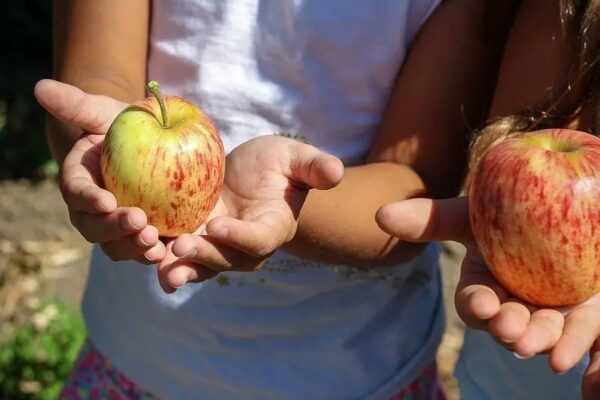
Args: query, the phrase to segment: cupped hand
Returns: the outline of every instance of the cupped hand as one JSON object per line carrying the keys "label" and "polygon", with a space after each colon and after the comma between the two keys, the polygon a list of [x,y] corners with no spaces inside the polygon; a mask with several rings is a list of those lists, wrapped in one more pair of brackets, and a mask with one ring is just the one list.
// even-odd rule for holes
{"label": "cupped hand", "polygon": [[159,241],[157,228],[147,224],[147,217],[141,209],[132,207],[118,207],[114,195],[101,187],[100,153],[104,137],[114,119],[126,104],[106,96],[90,95],[73,86],[56,81],[46,79],[38,82],[35,87],[34,94],[38,101],[48,112],[54,116],[61,126],[73,126],[82,130],[82,134],[67,155],[60,168],[60,184],[61,192],[68,208],[71,222],[87,241],[94,243],[99,243],[107,255],[114,260],[123,260],[134,259],[147,264],[156,262],[165,256],[165,245]]}
{"label": "cupped hand", "polygon": [[595,399],[600,392],[600,343],[593,344],[600,334],[600,293],[581,304],[566,308],[540,308],[519,300],[512,296],[496,281],[483,260],[472,235],[468,212],[468,198],[462,197],[446,200],[412,199],[387,205],[379,209],[375,219],[383,230],[406,241],[419,242],[451,240],[462,243],[467,249],[455,295],[455,304],[459,315],[468,326],[489,331],[497,341],[520,357],[527,358],[537,354],[549,353],[550,366],[558,373],[565,372],[577,364],[590,349],[592,359],[584,380],[584,394],[587,386],[588,393],[595,393]]}
{"label": "cupped hand", "polygon": [[213,277],[222,271],[254,271],[260,268],[273,252],[294,237],[297,228],[299,212],[310,189],[329,189],[340,183],[343,173],[343,166],[340,160],[313,147],[282,136],[268,135],[249,140],[236,148],[227,156],[225,179],[220,199],[207,224],[194,234],[181,236],[167,246],[169,252],[158,268],[159,280],[164,290],[169,293],[188,282],[199,282]]}

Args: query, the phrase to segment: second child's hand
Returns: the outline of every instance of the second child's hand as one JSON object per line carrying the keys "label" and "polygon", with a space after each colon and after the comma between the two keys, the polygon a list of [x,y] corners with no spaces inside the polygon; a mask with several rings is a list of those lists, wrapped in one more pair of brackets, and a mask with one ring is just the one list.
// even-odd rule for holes
{"label": "second child's hand", "polygon": [[[379,210],[376,219],[382,229],[406,241],[419,242],[450,240],[462,243],[467,249],[455,295],[455,303],[458,314],[469,327],[489,331],[499,343],[523,357],[527,357],[548,352],[550,365],[557,373],[568,371],[580,361],[587,351],[592,350],[592,361],[590,368],[600,371],[600,352],[595,358],[596,348],[592,346],[600,334],[600,293],[581,304],[567,308],[540,308],[514,298],[496,281],[484,262],[472,235],[468,212],[468,198],[463,197],[446,200],[413,199],[386,205]],[[595,376],[589,368],[587,376]],[[599,386],[589,380],[587,384]]]}

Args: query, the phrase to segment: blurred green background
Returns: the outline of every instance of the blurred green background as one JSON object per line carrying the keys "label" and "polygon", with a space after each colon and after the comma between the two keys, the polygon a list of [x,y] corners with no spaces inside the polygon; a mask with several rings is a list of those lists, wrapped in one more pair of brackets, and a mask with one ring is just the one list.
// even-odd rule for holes
{"label": "blurred green background", "polygon": [[39,178],[55,169],[49,162],[50,158],[44,135],[44,114],[35,101],[32,91],[35,81],[51,75],[52,36],[51,31],[51,1],[43,0],[29,0],[24,2],[10,1],[0,1],[0,12],[3,22],[0,27],[0,179],[28,177],[26,178]]}
{"label": "blurred green background", "polygon": [[47,0],[29,0],[25,1],[0,1],[0,13],[2,20],[0,27],[0,400],[43,399],[56,399],[71,368],[85,336],[85,328],[78,308],[79,298],[85,280],[89,245],[81,240],[68,223],[68,217],[56,183],[57,166],[51,159],[45,136],[45,113],[33,97],[33,88],[38,79],[51,77],[52,49],[52,2]]}

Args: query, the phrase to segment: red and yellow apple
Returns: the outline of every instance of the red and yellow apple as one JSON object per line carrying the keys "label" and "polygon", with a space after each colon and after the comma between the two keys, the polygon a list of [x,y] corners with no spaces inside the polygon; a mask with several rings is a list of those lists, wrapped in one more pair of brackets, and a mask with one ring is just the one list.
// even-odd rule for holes
{"label": "red and yellow apple", "polygon": [[532,304],[540,306],[563,306],[581,303],[600,290],[600,139],[587,133],[564,129],[535,131],[505,140],[488,150],[477,165],[469,192],[469,211],[473,234],[484,259],[492,273],[502,286],[514,295]]}
{"label": "red and yellow apple", "polygon": [[152,96],[128,106],[114,120],[104,140],[100,161],[104,187],[115,195],[118,205],[122,207],[132,206],[141,208],[147,215],[149,224],[156,226],[160,235],[173,237],[183,233],[193,232],[204,222],[217,203],[224,178],[225,159],[223,145],[217,130],[207,116],[197,107],[185,98],[174,96],[161,96],[156,82],[152,81],[147,85]]}

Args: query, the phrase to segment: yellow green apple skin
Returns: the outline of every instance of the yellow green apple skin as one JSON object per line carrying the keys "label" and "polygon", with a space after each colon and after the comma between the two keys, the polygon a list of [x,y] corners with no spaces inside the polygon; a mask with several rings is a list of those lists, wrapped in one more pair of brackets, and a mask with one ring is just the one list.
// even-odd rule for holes
{"label": "yellow green apple skin", "polygon": [[[207,116],[196,106],[184,98],[175,96],[160,96],[157,85],[151,82],[148,86],[156,89],[155,97],[150,97],[126,107],[113,122],[104,140],[100,161],[104,187],[115,195],[118,205],[122,207],[140,207],[147,215],[149,224],[154,225],[162,236],[172,237],[195,231],[206,219],[218,201],[224,177],[225,159],[223,145],[217,130]],[[159,100],[163,103],[167,118],[163,117]]]}
{"label": "yellow green apple skin", "polygon": [[469,213],[474,236],[483,257],[492,273],[502,286],[514,295],[532,304],[540,306],[563,306],[582,303],[600,290],[600,138],[578,131],[562,129],[537,131],[504,141],[493,147],[483,156],[476,169],[469,193]]}

